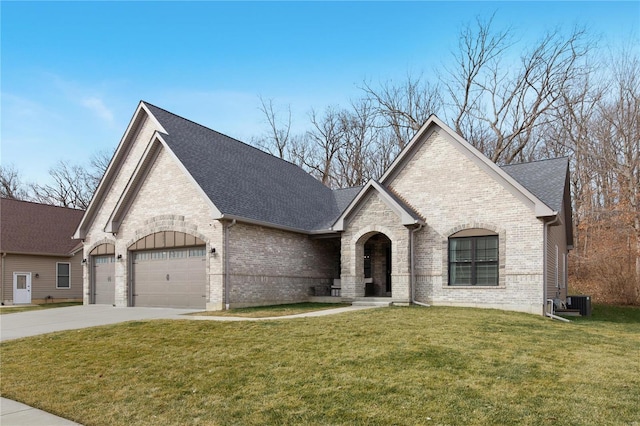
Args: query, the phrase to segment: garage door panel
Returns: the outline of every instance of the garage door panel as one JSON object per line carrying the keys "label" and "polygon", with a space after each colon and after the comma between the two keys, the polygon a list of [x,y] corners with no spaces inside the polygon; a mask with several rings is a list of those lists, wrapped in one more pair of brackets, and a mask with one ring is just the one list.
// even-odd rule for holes
{"label": "garage door panel", "polygon": [[206,261],[204,248],[191,249],[161,250],[135,253],[133,277],[134,281],[134,306],[140,306],[199,308],[205,309],[206,303]]}
{"label": "garage door panel", "polygon": [[115,259],[113,255],[107,256],[93,256],[94,277],[93,288],[94,293],[93,298],[93,303],[98,304],[107,304],[111,305],[115,303]]}

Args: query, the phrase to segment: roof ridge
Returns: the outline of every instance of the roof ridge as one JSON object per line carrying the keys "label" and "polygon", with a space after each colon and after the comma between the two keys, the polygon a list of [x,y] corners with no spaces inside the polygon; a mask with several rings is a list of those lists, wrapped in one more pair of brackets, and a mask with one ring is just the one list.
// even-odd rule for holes
{"label": "roof ridge", "polygon": [[155,105],[143,100],[140,101],[147,105],[158,109],[166,113],[174,116],[190,123],[197,125],[197,126],[225,137],[255,150],[261,153],[272,157],[276,159],[284,162],[290,165],[301,168],[300,166],[292,162],[274,155],[255,146],[236,138],[220,132],[202,124],[198,123],[194,121]]}
{"label": "roof ridge", "polygon": [[356,185],[347,187],[339,188],[332,188],[332,191],[349,190],[351,189],[362,188],[365,186],[363,185]]}
{"label": "roof ridge", "polygon": [[571,157],[568,155],[564,156],[556,157],[527,161],[518,163],[514,163],[502,165],[499,165],[500,168],[529,164],[551,161],[563,159],[568,159]]}

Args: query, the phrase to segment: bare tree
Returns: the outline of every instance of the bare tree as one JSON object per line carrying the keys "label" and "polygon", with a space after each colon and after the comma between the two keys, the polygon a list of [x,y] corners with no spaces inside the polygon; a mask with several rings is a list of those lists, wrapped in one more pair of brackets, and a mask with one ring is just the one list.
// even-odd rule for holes
{"label": "bare tree", "polygon": [[450,106],[455,114],[453,120],[454,128],[458,134],[473,133],[474,123],[469,121],[468,112],[480,108],[481,98],[481,93],[476,86],[484,71],[493,61],[497,60],[512,43],[512,38],[509,29],[497,32],[493,31],[491,27],[494,15],[487,21],[483,21],[479,18],[476,19],[476,27],[466,26],[462,29],[459,38],[458,50],[454,54],[454,68],[445,67],[446,77],[442,78],[450,98]]}
{"label": "bare tree", "polygon": [[62,207],[86,209],[91,199],[94,190],[93,181],[86,169],[79,165],[73,165],[64,161],[58,161],[55,166],[49,170],[49,174],[52,179],[52,183],[44,184],[32,184],[31,189],[34,195],[34,199],[41,203],[62,206]]}
{"label": "bare tree", "polygon": [[310,121],[312,125],[312,129],[306,132],[303,142],[307,145],[306,152],[308,158],[301,158],[304,164],[311,174],[327,186],[334,187],[338,186],[339,180],[336,174],[336,168],[335,163],[338,153],[344,146],[344,124],[342,119],[343,115],[336,107],[326,107],[324,114],[320,117],[314,109],[310,113]]}
{"label": "bare tree", "polygon": [[106,173],[107,169],[114,154],[114,149],[104,149],[96,152],[91,156],[87,172],[91,187],[93,188],[92,193],[96,189],[105,173]]}
{"label": "bare tree", "polygon": [[28,186],[22,182],[19,171],[13,165],[9,166],[0,166],[0,197],[19,200],[28,200],[30,197],[28,191]]}
{"label": "bare tree", "polygon": [[350,187],[364,185],[369,179],[379,177],[371,174],[377,161],[375,149],[380,131],[375,124],[376,115],[371,100],[365,99],[352,104],[352,109],[341,111],[341,119],[343,143],[337,154],[336,177],[338,187]]}
{"label": "bare tree", "polygon": [[530,159],[534,157],[542,129],[557,117],[555,113],[566,90],[570,89],[575,79],[580,77],[586,71],[583,61],[591,47],[584,30],[576,29],[566,36],[559,31],[550,32],[531,48],[523,53],[519,65],[512,68],[506,64],[506,56],[512,46],[511,30],[493,31],[491,19],[485,22],[477,20],[475,29],[467,26],[460,35],[460,51],[454,54],[454,66],[448,68],[442,80],[448,92],[453,112],[453,119],[455,130],[495,162],[510,163],[516,159]]}
{"label": "bare tree", "polygon": [[629,52],[623,52],[616,61],[612,61],[613,81],[609,91],[611,99],[604,97],[598,104],[602,124],[598,135],[607,149],[603,156],[607,170],[612,171],[615,175],[615,197],[612,201],[616,204],[615,208],[621,216],[623,223],[633,231],[635,242],[635,254],[636,300],[640,302],[640,57]]}
{"label": "bare tree", "polygon": [[280,119],[277,113],[274,109],[273,100],[271,99],[266,100],[260,96],[260,110],[264,115],[268,125],[268,130],[266,134],[258,138],[254,138],[252,144],[282,159],[288,159],[291,140],[291,110],[289,105],[287,108],[285,119]]}
{"label": "bare tree", "polygon": [[428,81],[424,81],[421,76],[416,78],[409,75],[405,81],[398,85],[394,84],[390,81],[386,82],[378,90],[365,82],[362,88],[365,94],[365,99],[371,103],[373,109],[379,119],[374,126],[390,128],[395,138],[395,143],[400,151],[426,121],[430,115],[438,113],[442,108],[442,99],[439,85],[431,85]]}

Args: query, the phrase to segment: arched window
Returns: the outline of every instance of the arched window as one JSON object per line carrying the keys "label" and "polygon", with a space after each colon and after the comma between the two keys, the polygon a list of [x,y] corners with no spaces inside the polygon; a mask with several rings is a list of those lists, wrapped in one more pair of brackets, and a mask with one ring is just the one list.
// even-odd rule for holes
{"label": "arched window", "polygon": [[449,237],[448,248],[448,256],[449,286],[498,286],[499,282],[499,238],[496,233],[485,229],[478,229],[474,228],[458,232]]}

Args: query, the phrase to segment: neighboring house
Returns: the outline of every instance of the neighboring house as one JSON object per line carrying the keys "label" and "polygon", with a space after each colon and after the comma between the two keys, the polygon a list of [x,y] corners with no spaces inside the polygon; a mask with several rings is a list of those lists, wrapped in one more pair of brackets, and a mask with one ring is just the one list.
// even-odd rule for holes
{"label": "neighboring house", "polygon": [[81,301],[83,297],[82,242],[71,238],[83,215],[84,211],[30,202],[0,198],[0,301],[4,304],[22,304],[70,301]]}
{"label": "neighboring house", "polygon": [[380,297],[397,304],[418,303],[496,308],[542,314],[547,300],[566,298],[567,250],[573,245],[567,158],[502,167],[496,166],[436,117],[432,115],[379,181],[370,181],[364,187],[330,190],[295,165],[147,103],[141,101],[74,236],[84,241],[85,275],[85,303],[106,303],[118,306],[172,306],[219,310],[225,308],[305,301],[312,296],[334,295],[334,300],[354,301],[367,297]]}

